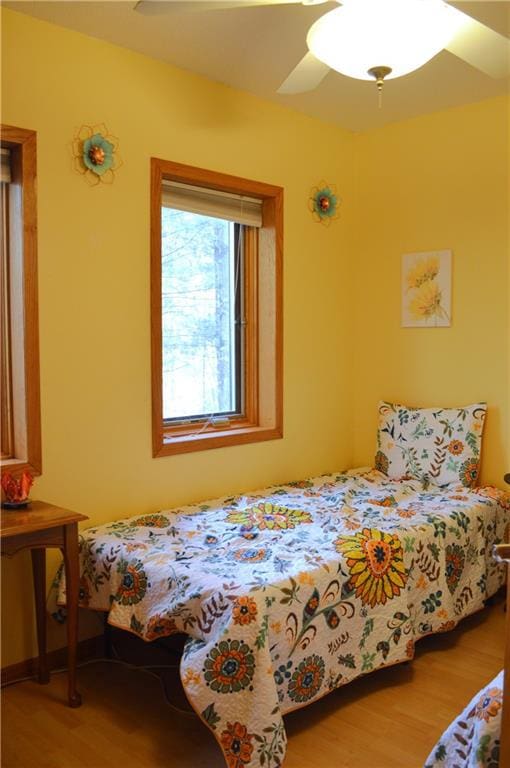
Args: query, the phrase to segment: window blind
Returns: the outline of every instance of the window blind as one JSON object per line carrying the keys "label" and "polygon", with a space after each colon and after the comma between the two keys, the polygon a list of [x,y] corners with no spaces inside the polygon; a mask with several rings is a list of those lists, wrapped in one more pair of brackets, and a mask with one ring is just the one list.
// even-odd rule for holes
{"label": "window blind", "polygon": [[0,338],[1,342],[0,351],[0,364],[1,368],[0,381],[1,451],[2,460],[13,458],[14,450],[12,385],[11,346],[11,332],[9,270],[8,258],[9,250],[9,229],[7,211],[7,199],[8,191],[5,185],[0,185],[1,212],[0,219],[2,234],[0,241],[0,313],[1,321]]}
{"label": "window blind", "polygon": [[1,162],[0,173],[0,181],[8,184],[11,180],[10,157],[10,150],[6,148],[0,148],[0,158]]}
{"label": "window blind", "polygon": [[194,186],[172,181],[164,180],[162,186],[162,206],[189,212],[228,220],[249,226],[262,227],[262,200],[254,198],[212,189]]}

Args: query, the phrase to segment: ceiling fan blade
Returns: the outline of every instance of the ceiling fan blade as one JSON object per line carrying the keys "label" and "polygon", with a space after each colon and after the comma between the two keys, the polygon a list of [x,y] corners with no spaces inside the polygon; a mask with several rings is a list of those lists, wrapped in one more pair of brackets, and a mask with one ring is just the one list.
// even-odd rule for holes
{"label": "ceiling fan blade", "polygon": [[312,90],[320,84],[330,70],[330,67],[317,59],[311,52],[308,52],[290,74],[278,89],[277,93],[286,95],[295,94]]}
{"label": "ceiling fan blade", "polygon": [[451,42],[445,46],[447,50],[493,78],[500,78],[510,75],[510,40],[497,32],[452,6],[449,6],[449,11],[455,15],[458,26],[458,30]]}
{"label": "ceiling fan blade", "polygon": [[[302,0],[139,0],[134,7],[134,10],[141,14],[148,16],[158,15],[166,13],[171,10],[191,12],[195,11],[217,10],[244,7],[267,5],[294,4],[299,4]],[[321,3],[328,0],[320,0]]]}

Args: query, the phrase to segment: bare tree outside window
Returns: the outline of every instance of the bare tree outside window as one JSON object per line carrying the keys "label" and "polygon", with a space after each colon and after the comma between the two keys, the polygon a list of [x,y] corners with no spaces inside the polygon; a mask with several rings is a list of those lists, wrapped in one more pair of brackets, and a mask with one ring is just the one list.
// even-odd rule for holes
{"label": "bare tree outside window", "polygon": [[241,291],[239,260],[236,256],[239,226],[226,220],[163,207],[162,212],[162,306],[163,346],[163,415],[165,420],[199,417],[237,412],[240,401],[236,372],[238,352],[236,337],[240,324],[236,314],[236,290]]}

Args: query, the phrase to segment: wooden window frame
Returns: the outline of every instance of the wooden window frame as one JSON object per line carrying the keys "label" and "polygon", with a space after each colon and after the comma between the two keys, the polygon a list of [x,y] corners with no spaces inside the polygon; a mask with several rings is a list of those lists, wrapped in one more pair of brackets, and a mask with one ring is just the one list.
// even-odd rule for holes
{"label": "wooden window frame", "polygon": [[12,348],[11,372],[13,423],[13,455],[1,461],[1,471],[17,473],[27,471],[34,475],[41,475],[42,467],[38,306],[37,238],[37,132],[6,125],[1,125],[1,145],[11,150],[11,179],[8,190],[9,226],[10,308],[11,327],[16,329],[16,339],[21,341],[16,350]]}
{"label": "wooden window frame", "polygon": [[[156,158],[151,158],[151,356],[152,378],[152,429],[153,457],[159,457],[281,438],[283,432],[283,188]],[[165,424],[163,417],[162,366],[162,251],[161,194],[163,180],[168,180],[262,199],[262,228],[247,227],[245,231],[245,286],[246,314],[244,396],[244,415],[230,419],[228,427],[208,425],[201,421],[196,422],[192,432],[190,425]],[[265,361],[263,377],[271,377],[270,387],[262,377],[261,359]],[[261,311],[263,302],[271,308],[271,312]]]}

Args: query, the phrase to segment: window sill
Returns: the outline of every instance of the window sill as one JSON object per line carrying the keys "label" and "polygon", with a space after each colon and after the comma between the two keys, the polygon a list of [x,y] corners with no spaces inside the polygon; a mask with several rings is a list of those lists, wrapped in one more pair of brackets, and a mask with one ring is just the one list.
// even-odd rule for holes
{"label": "window sill", "polygon": [[162,440],[159,445],[155,446],[154,457],[159,457],[205,450],[236,445],[241,445],[250,443],[282,438],[283,432],[279,427],[271,427],[247,425],[242,425],[224,430],[218,429],[206,432],[194,434],[173,434],[169,432],[163,433]]}
{"label": "window sill", "polygon": [[20,474],[24,472],[28,472],[35,477],[41,475],[41,467],[30,463],[25,460],[15,458],[1,459],[1,473],[4,474],[8,472],[11,473]]}

